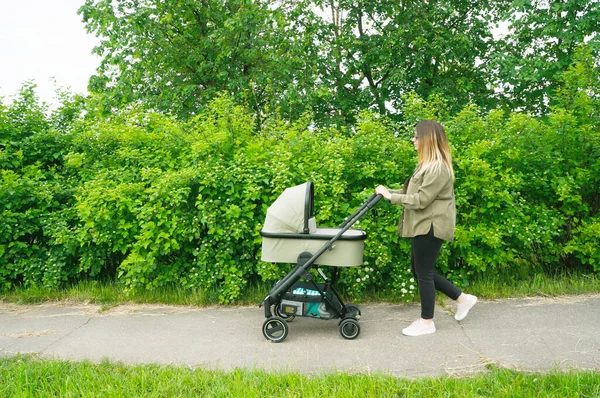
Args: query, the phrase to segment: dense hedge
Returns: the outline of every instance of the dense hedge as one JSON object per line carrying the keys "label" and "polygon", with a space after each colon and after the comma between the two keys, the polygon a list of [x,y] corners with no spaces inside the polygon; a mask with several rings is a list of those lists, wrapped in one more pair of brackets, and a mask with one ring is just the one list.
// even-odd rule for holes
{"label": "dense hedge", "polygon": [[[36,99],[33,87],[27,85],[14,103],[0,106],[0,286],[4,289],[19,285],[59,286],[64,283],[89,278],[115,278],[124,282],[128,289],[151,289],[174,283],[190,289],[218,287],[222,303],[237,299],[246,285],[257,280],[274,281],[281,277],[291,266],[260,262],[260,232],[267,208],[285,188],[311,180],[315,185],[315,211],[319,225],[337,226],[372,193],[376,185],[400,186],[415,166],[416,156],[409,140],[415,120],[434,117],[446,124],[454,155],[458,217],[456,240],[446,246],[438,265],[453,280],[464,287],[477,274],[497,274],[508,280],[546,270],[581,268],[590,272],[600,272],[600,131],[598,98],[581,89],[580,72],[565,76],[565,89],[556,94],[561,107],[540,118],[497,110],[484,115],[472,106],[453,116],[446,115],[444,100],[407,97],[404,126],[393,125],[373,114],[363,113],[353,130],[311,130],[309,119],[291,126],[271,119],[260,133],[253,133],[254,119],[226,96],[216,99],[209,108],[188,123],[150,112],[130,109],[108,119],[94,116],[92,102],[70,101],[49,116]],[[408,242],[394,236],[400,209],[383,202],[355,225],[367,231],[364,266],[346,269],[342,281],[347,293],[358,298],[366,288],[387,288],[408,299],[416,287],[409,270]]]}

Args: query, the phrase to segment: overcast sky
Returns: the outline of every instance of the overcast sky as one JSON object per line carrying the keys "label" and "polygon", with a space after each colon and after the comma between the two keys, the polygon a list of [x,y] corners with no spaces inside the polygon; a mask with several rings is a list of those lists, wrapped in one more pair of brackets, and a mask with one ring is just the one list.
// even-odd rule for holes
{"label": "overcast sky", "polygon": [[[5,102],[9,102],[11,97],[15,95],[25,81],[32,80],[38,85],[38,96],[44,101],[52,105],[56,104],[55,87],[70,88],[72,92],[86,94],[88,80],[99,64],[100,58],[90,53],[99,41],[95,36],[86,33],[81,18],[77,13],[78,8],[83,4],[85,0],[0,0],[0,96],[5,97]],[[56,84],[51,81],[56,79]]]}

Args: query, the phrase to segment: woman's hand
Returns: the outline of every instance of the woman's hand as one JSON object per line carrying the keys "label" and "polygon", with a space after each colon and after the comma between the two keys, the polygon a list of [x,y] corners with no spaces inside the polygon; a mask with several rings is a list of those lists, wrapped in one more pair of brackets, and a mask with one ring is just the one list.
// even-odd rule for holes
{"label": "woman's hand", "polygon": [[390,200],[391,198],[391,194],[387,188],[383,186],[379,185],[381,186],[376,187],[375,191],[377,195],[378,194],[382,195],[386,200]]}

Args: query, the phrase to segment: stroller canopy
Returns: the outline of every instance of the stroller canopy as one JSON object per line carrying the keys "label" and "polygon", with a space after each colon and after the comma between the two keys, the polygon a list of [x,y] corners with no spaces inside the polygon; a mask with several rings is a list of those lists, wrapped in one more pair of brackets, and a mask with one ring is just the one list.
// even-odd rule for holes
{"label": "stroller canopy", "polygon": [[314,190],[312,182],[308,182],[301,185],[287,188],[268,209],[265,222],[263,229],[264,232],[279,233],[302,233],[306,234],[315,232],[316,227],[316,223],[313,216],[314,194]]}

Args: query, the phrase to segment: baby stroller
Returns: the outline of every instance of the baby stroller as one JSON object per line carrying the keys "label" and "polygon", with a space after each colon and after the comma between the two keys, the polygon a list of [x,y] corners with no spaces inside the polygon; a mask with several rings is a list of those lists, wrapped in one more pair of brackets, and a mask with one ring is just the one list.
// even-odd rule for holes
{"label": "baby stroller", "polygon": [[356,266],[363,264],[364,242],[367,236],[365,231],[349,228],[381,199],[381,195],[373,195],[351,216],[337,228],[317,228],[313,213],[314,205],[314,188],[312,182],[307,183],[286,189],[268,209],[264,226],[261,231],[262,243],[262,260],[268,262],[296,264],[292,270],[276,284],[264,299],[260,306],[264,306],[266,320],[262,327],[264,337],[273,342],[282,342],[288,336],[288,323],[298,316],[322,319],[341,319],[339,326],[340,334],[347,339],[355,339],[360,333],[359,319],[361,314],[358,306],[344,303],[334,286],[339,280],[339,268],[334,268],[330,281],[319,268],[318,272],[323,279],[323,283],[317,283],[310,272],[314,265],[325,265],[337,267]]}

